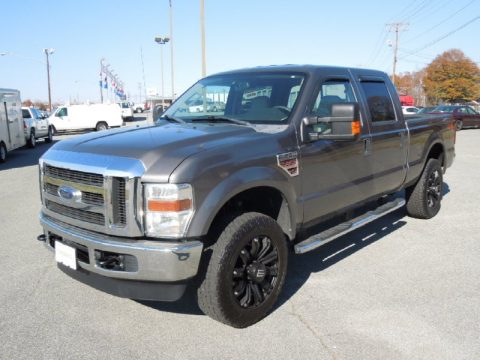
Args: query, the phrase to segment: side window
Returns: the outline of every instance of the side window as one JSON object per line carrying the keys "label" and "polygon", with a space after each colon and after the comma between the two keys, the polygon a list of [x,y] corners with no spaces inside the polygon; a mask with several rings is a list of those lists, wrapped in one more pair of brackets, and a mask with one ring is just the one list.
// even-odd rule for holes
{"label": "side window", "polygon": [[351,102],[355,102],[355,98],[353,92],[350,82],[346,80],[328,80],[322,84],[312,110],[312,114],[321,117],[327,117],[331,115],[332,104],[341,103]]}
{"label": "side window", "polygon": [[362,81],[361,86],[365,94],[372,122],[396,120],[393,103],[389,94],[386,86],[384,82],[368,81]]}
{"label": "side window", "polygon": [[25,109],[22,109],[22,115],[24,119],[28,119],[32,117],[31,116],[29,110]]}
{"label": "side window", "polygon": [[68,116],[68,113],[67,108],[61,108],[56,114],[55,116],[57,117],[61,117]]}

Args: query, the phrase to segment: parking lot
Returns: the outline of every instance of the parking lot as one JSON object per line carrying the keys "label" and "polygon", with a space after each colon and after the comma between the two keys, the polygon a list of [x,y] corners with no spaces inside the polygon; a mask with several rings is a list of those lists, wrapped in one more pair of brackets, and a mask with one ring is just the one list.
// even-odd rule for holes
{"label": "parking lot", "polygon": [[[408,218],[402,209],[306,255],[290,256],[287,282],[277,307],[267,318],[250,328],[237,330],[215,322],[201,313],[190,292],[178,303],[140,302],[111,296],[73,280],[57,269],[53,256],[36,238],[42,231],[38,219],[40,208],[37,162],[41,154],[57,141],[73,135],[55,137],[53,144],[38,143],[35,149],[24,148],[11,152],[6,164],[0,164],[1,235],[0,278],[0,359],[104,358],[109,359],[236,359],[250,357],[267,359],[480,359],[480,250],[479,193],[480,175],[480,130],[463,130],[457,134],[456,160],[445,176],[444,198],[439,216],[427,221]],[[138,116],[129,126],[143,124],[145,120]]]}

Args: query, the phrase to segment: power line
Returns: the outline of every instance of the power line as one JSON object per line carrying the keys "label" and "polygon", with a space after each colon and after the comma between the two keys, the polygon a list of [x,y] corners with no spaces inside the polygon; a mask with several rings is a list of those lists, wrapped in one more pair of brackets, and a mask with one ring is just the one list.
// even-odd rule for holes
{"label": "power line", "polygon": [[476,16],[476,17],[467,22],[463,24],[457,28],[451,31],[431,42],[411,52],[410,55],[400,58],[403,59],[412,55],[414,55],[419,52],[420,52],[425,49],[432,46],[437,43],[452,35],[466,27],[472,23],[480,19],[480,16]]}
{"label": "power line", "polygon": [[[469,2],[464,6],[452,14],[449,14],[449,16],[420,34],[420,35],[415,36],[415,40],[416,39],[423,36],[433,30],[442,25],[453,18],[455,16],[469,6],[473,4],[477,0],[472,0]],[[412,39],[406,40],[408,42],[414,40],[413,37]]]}

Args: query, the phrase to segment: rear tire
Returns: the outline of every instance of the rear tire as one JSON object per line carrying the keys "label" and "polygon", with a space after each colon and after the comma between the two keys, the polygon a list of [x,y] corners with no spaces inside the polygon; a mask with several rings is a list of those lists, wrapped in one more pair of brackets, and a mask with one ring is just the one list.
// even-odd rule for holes
{"label": "rear tire", "polygon": [[53,140],[53,132],[54,132],[51,126],[48,129],[48,134],[46,138],[45,137],[45,141],[48,143],[51,143]]}
{"label": "rear tire", "polygon": [[456,123],[456,130],[458,131],[462,130],[463,126],[463,121],[461,120],[457,120]]}
{"label": "rear tire", "polygon": [[105,122],[101,122],[97,123],[96,127],[96,131],[103,131],[108,129],[108,124]]}
{"label": "rear tire", "polygon": [[4,163],[6,161],[7,157],[7,150],[5,145],[2,141],[0,144],[0,163]]}
{"label": "rear tire", "polygon": [[424,219],[429,219],[435,216],[439,211],[441,206],[443,183],[443,175],[440,162],[436,159],[429,159],[417,183],[414,185],[406,189],[407,211],[408,215],[415,218]]}
{"label": "rear tire", "polygon": [[36,139],[34,130],[31,130],[30,135],[30,136],[27,142],[28,146],[28,147],[33,148],[36,146]]}
{"label": "rear tire", "polygon": [[212,248],[212,254],[207,269],[205,277],[198,290],[198,303],[201,310],[213,319],[236,328],[243,328],[251,325],[262,319],[273,307],[284,285],[287,270],[288,252],[285,236],[277,223],[271,218],[263,214],[251,212],[240,215],[228,224]]}

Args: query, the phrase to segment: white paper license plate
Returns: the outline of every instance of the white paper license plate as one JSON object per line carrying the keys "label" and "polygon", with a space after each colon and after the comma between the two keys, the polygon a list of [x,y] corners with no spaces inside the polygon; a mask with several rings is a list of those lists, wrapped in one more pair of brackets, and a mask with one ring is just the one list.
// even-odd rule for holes
{"label": "white paper license plate", "polygon": [[76,256],[76,249],[72,247],[66,245],[60,242],[56,241],[55,244],[55,258],[57,262],[62,264],[70,268],[75,270],[77,269]]}

